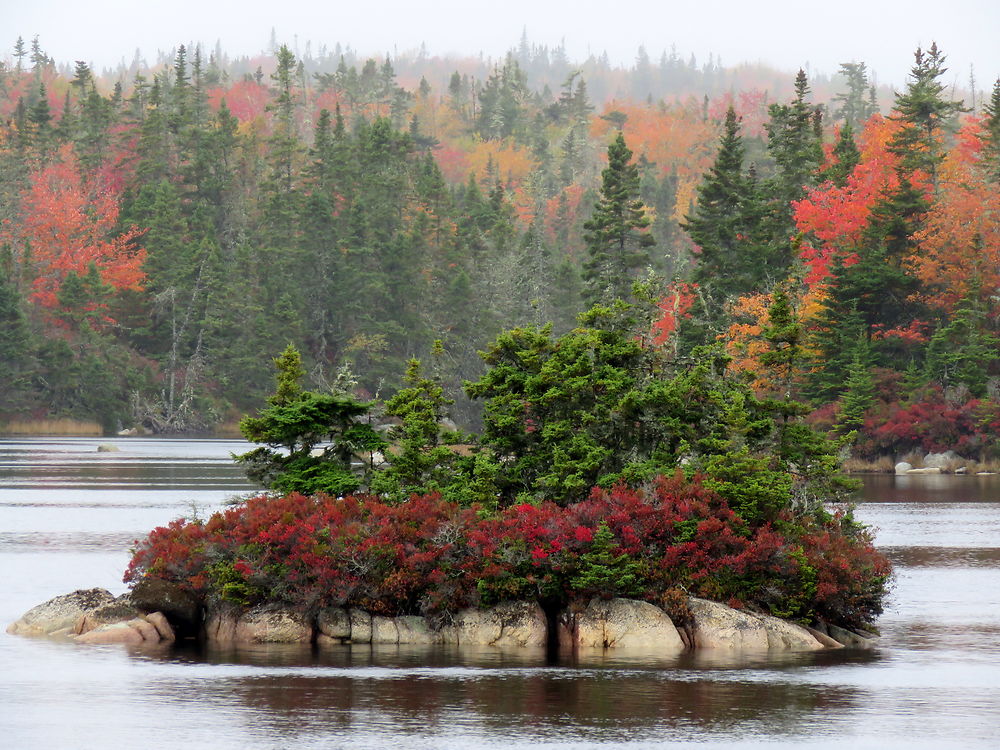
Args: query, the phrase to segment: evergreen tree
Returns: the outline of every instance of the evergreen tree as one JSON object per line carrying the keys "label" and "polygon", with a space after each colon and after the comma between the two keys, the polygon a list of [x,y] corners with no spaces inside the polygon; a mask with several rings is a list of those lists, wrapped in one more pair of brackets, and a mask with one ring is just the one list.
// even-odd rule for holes
{"label": "evergreen tree", "polygon": [[840,63],[840,74],[846,79],[847,91],[834,96],[833,100],[836,104],[833,114],[834,121],[843,121],[845,126],[849,126],[854,132],[860,132],[869,118],[876,113],[877,109],[869,97],[869,90],[872,89],[868,76],[866,63]]}
{"label": "evergreen tree", "polygon": [[649,264],[649,249],[656,241],[648,231],[650,220],[646,215],[645,207],[639,196],[639,176],[637,166],[631,163],[632,152],[627,146],[620,130],[608,150],[608,167],[603,170],[600,195],[591,217],[584,225],[588,254],[588,258],[584,265],[585,299],[588,304],[629,298],[636,271]]}
{"label": "evergreen tree", "polygon": [[983,109],[984,119],[984,164],[991,181],[1000,185],[1000,77],[995,82],[990,99]]}
{"label": "evergreen tree", "polygon": [[[346,395],[325,394],[302,390],[300,381],[304,374],[299,352],[290,344],[274,362],[276,367],[276,391],[268,400],[269,405],[254,416],[245,416],[239,424],[246,440],[267,445],[234,457],[240,463],[244,465],[250,478],[282,492],[344,494],[357,491],[363,480],[352,471],[351,463],[354,453],[382,450],[386,444],[364,419],[371,406]],[[313,447],[322,442],[328,443],[320,455],[313,455]]]}
{"label": "evergreen tree", "polygon": [[952,117],[965,110],[961,101],[947,100],[944,96],[945,86],[939,79],[948,69],[944,67],[945,57],[934,42],[926,53],[919,47],[915,53],[915,63],[911,70],[906,91],[897,95],[892,118],[903,122],[903,127],[893,138],[890,144],[890,150],[901,157],[901,168],[908,173],[918,169],[929,175],[936,187],[938,168],[944,157],[943,135],[951,126]]}
{"label": "evergreen tree", "polygon": [[833,154],[835,161],[822,175],[840,187],[844,187],[855,168],[860,162],[861,156],[854,139],[854,132],[849,123],[845,123],[838,131],[837,140],[833,149]]}
{"label": "evergreen tree", "polygon": [[854,351],[854,356],[848,369],[840,404],[836,426],[836,430],[843,435],[863,429],[866,413],[874,403],[874,384],[867,355],[868,347],[866,341],[861,337]]}
{"label": "evergreen tree", "polygon": [[770,120],[764,125],[768,135],[768,151],[775,164],[774,174],[762,184],[767,198],[767,209],[761,217],[764,271],[772,280],[785,279],[795,258],[792,242],[797,230],[792,214],[793,203],[803,198],[807,188],[816,184],[818,170],[823,161],[822,140],[822,110],[808,103],[810,88],[804,71],[800,69],[794,82],[795,96],[790,104],[772,104],[769,108]]}
{"label": "evergreen tree", "polygon": [[3,391],[0,395],[0,413],[10,414],[18,411],[25,407],[26,394],[33,368],[32,343],[30,331],[22,308],[20,296],[17,292],[12,281],[11,267],[13,262],[8,253],[4,252],[4,257],[0,257],[0,382],[4,383]]}
{"label": "evergreen tree", "polygon": [[982,308],[979,282],[973,282],[969,291],[957,304],[951,314],[950,319],[935,332],[928,345],[926,363],[927,375],[945,387],[965,386],[974,397],[981,398],[986,394],[987,377],[992,365],[997,361],[998,336],[987,329],[987,314]]}
{"label": "evergreen tree", "polygon": [[682,336],[688,346],[709,342],[723,327],[725,303],[734,297],[758,289],[767,277],[767,269],[760,241],[762,205],[754,182],[743,171],[744,148],[735,111],[731,106],[727,111],[723,132],[715,162],[698,187],[698,200],[693,213],[685,217],[684,227],[696,246],[696,260],[691,279],[698,287],[698,303],[682,329]]}

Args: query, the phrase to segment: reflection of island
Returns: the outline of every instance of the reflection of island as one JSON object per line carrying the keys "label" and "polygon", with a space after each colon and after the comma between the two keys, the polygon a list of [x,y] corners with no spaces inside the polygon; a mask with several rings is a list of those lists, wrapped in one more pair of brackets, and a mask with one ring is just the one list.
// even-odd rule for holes
{"label": "reflection of island", "polygon": [[[544,654],[527,649],[509,650],[410,646],[345,647],[321,649],[297,646],[266,646],[174,654],[171,659],[206,660],[202,694],[213,694],[221,703],[253,709],[248,715],[267,726],[247,728],[288,743],[332,739],[346,730],[361,747],[366,733],[376,735],[389,726],[396,735],[501,736],[568,739],[585,735],[589,740],[612,741],[666,733],[676,737],[703,731],[744,733],[751,725],[766,724],[770,732],[815,731],[816,717],[829,709],[852,710],[864,701],[860,691],[806,682],[804,667],[879,659],[877,652],[834,651],[749,657],[695,653],[655,660],[606,655],[546,664]],[[767,679],[761,679],[761,668],[768,669]]]}
{"label": "reflection of island", "polygon": [[1000,475],[921,474],[923,475],[866,475],[861,478],[864,485],[861,493],[866,502],[955,502],[956,495],[960,496],[964,502],[995,502],[1000,493]]}

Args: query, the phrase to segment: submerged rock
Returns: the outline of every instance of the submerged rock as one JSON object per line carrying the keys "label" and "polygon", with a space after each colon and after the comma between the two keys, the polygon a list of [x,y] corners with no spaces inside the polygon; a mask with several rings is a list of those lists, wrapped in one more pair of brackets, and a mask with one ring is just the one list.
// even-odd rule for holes
{"label": "submerged rock", "polygon": [[827,624],[825,628],[828,635],[837,642],[848,648],[870,649],[875,647],[877,642],[877,638],[873,636],[860,634],[854,631],[850,630],[831,624]]}

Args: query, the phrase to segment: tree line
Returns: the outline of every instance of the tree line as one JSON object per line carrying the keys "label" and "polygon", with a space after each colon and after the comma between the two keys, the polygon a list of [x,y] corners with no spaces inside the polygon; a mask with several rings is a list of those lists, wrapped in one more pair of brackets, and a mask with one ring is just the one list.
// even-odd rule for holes
{"label": "tree line", "polygon": [[[322,392],[349,385],[360,398],[389,398],[406,384],[407,361],[427,358],[436,341],[435,375],[462,426],[481,425],[483,409],[461,386],[485,372],[481,356],[505,329],[551,324],[555,337],[575,330],[579,311],[643,292],[651,338],[678,357],[718,342],[758,393],[806,402],[819,426],[856,435],[862,453],[950,442],[988,451],[987,425],[994,419],[998,146],[1000,142],[1000,87],[977,113],[944,95],[944,55],[935,47],[917,53],[909,81],[883,114],[864,64],[842,65],[842,90],[826,103],[813,102],[808,78],[800,71],[788,101],[772,101],[757,91],[669,101],[592,100],[590,80],[571,69],[558,91],[530,87],[531,48],[515,50],[480,81],[456,70],[440,92],[424,76],[412,91],[400,85],[391,61],[341,59],[333,70],[311,70],[286,47],[277,47],[266,72],[226,70],[223,56],[179,47],[169,65],[111,83],[80,62],[67,77],[36,43],[29,58],[22,42],[0,72],[2,229],[0,366],[9,386],[0,397],[0,412],[6,417],[64,415],[98,419],[109,429],[138,422],[161,432],[203,430],[259,405],[271,387],[270,359],[292,341],[302,353],[310,385]],[[955,435],[879,434],[886,413],[938,402],[951,407],[962,426]]]}

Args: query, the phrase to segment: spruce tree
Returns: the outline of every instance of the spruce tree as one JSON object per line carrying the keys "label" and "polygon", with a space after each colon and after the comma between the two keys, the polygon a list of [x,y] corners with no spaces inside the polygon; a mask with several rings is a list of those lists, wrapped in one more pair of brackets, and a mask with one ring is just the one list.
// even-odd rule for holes
{"label": "spruce tree", "polygon": [[836,425],[837,432],[844,435],[863,428],[866,414],[873,404],[875,390],[867,354],[868,345],[862,337],[855,348],[853,358],[847,372]]}
{"label": "spruce tree", "polygon": [[983,107],[985,133],[984,135],[983,162],[990,180],[1000,186],[1000,77],[995,82],[989,102]]}
{"label": "spruce tree", "polygon": [[726,113],[723,132],[715,162],[698,187],[698,200],[695,208],[682,225],[696,246],[696,263],[690,279],[697,285],[699,302],[682,328],[682,337],[688,346],[707,343],[723,328],[726,302],[738,295],[748,293],[760,287],[766,277],[766,268],[760,242],[761,204],[755,181],[743,173],[744,147],[735,110],[731,106]]}
{"label": "spruce tree", "polygon": [[629,298],[636,271],[649,264],[649,249],[656,242],[648,230],[651,223],[639,194],[639,175],[637,166],[632,163],[632,152],[627,146],[620,130],[608,149],[608,167],[603,170],[600,194],[591,217],[584,225],[588,256],[584,265],[585,301],[589,304]]}
{"label": "spruce tree", "polygon": [[975,279],[968,292],[956,305],[948,321],[935,332],[930,341],[927,349],[926,368],[928,376],[946,387],[965,386],[974,397],[981,398],[986,394],[987,378],[991,365],[997,361],[998,336],[987,328],[987,316],[982,307],[979,282]]}
{"label": "spruce tree", "polygon": [[762,213],[762,273],[775,280],[786,278],[795,258],[791,240],[798,231],[792,214],[794,202],[804,198],[806,188],[816,185],[818,170],[823,161],[822,140],[822,109],[809,103],[810,88],[804,71],[800,69],[794,83],[795,96],[789,104],[772,104],[769,108],[770,120],[764,125],[768,135],[768,151],[775,164],[775,172],[761,184],[767,200],[767,210]]}
{"label": "spruce tree", "polygon": [[902,122],[903,126],[895,135],[890,144],[890,150],[901,158],[901,168],[908,173],[918,169],[929,175],[936,186],[938,168],[944,157],[945,148],[942,137],[952,126],[952,117],[966,110],[961,102],[945,99],[945,86],[939,79],[948,69],[944,67],[945,57],[934,42],[926,53],[920,47],[914,52],[915,63],[911,69],[906,91],[897,95],[892,118]]}
{"label": "spruce tree", "polygon": [[838,131],[837,140],[833,149],[833,155],[836,161],[823,173],[824,177],[830,180],[839,187],[844,187],[862,157],[854,139],[854,131],[849,123],[845,123]]}
{"label": "spruce tree", "polygon": [[834,96],[833,100],[836,104],[833,114],[834,121],[843,121],[845,126],[849,126],[856,132],[860,132],[867,121],[877,110],[869,96],[870,83],[865,62],[859,63],[852,62],[840,64],[840,74],[845,77],[847,85],[847,91]]}

